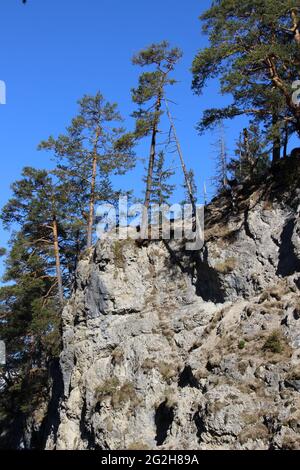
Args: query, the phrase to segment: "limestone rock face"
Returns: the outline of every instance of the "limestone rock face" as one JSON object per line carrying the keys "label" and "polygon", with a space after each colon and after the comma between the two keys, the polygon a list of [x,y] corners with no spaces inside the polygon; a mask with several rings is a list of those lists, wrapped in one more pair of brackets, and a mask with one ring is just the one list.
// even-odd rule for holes
{"label": "limestone rock face", "polygon": [[59,424],[48,428],[46,448],[51,449],[300,449],[300,258],[299,191],[295,189],[283,190],[274,197],[262,190],[235,194],[235,207],[230,207],[232,200],[226,195],[210,205],[206,215],[206,242],[201,252],[186,252],[181,241],[152,241],[141,247],[132,240],[120,240],[112,235],[97,244],[81,261],[77,271],[73,295],[63,313],[63,347],[60,364],[64,387],[59,407]]}

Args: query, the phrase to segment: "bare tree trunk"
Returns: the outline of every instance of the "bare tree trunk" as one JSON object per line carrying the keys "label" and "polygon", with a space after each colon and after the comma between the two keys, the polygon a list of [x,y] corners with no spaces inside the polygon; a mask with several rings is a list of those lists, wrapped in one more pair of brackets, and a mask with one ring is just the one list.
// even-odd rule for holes
{"label": "bare tree trunk", "polygon": [[222,185],[225,189],[228,183],[227,174],[227,160],[226,149],[224,133],[224,130],[223,123],[220,128],[220,144],[221,148],[220,150],[221,156],[220,154],[221,162],[221,169]]}
{"label": "bare tree trunk", "polygon": [[[197,209],[196,200],[194,196],[193,191],[192,183],[190,179],[189,175],[184,159],[183,154],[178,136],[174,122],[166,97],[164,98],[168,117],[176,144],[181,164],[182,169],[184,176],[186,187],[188,191],[190,201],[193,213],[194,218],[193,223],[193,230],[196,229],[196,247],[199,240],[200,235],[200,242],[203,242],[201,235],[203,235],[201,228],[202,225],[199,216]],[[194,243],[190,244],[191,248],[186,248],[194,250]],[[198,247],[201,248],[201,246]]]}
{"label": "bare tree trunk", "polygon": [[54,251],[55,257],[56,273],[58,289],[59,300],[62,307],[64,304],[64,298],[63,287],[61,270],[60,255],[59,245],[58,238],[58,228],[56,216],[57,215],[53,214],[52,226],[53,238]]}
{"label": "bare tree trunk", "polygon": [[169,106],[166,98],[165,97],[165,102],[167,113],[173,133],[176,144],[177,149],[180,159],[181,165],[183,172],[187,189],[189,194],[189,196],[193,211],[195,215],[197,214],[196,201],[193,194],[193,190],[189,175],[184,159],[183,154],[177,133],[173,118],[171,114]]}

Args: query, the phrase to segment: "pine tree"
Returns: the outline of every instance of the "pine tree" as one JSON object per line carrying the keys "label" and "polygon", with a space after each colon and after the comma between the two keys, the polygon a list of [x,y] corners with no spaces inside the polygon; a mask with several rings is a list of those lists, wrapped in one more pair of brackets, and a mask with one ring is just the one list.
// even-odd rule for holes
{"label": "pine tree", "polygon": [[22,173],[23,178],[12,185],[13,196],[8,202],[3,209],[1,217],[5,227],[8,229],[14,224],[18,224],[22,232],[23,236],[34,250],[40,250],[44,252],[48,260],[53,259],[53,263],[55,267],[56,288],[61,306],[64,304],[64,293],[61,262],[60,245],[59,220],[64,218],[67,211],[68,200],[66,196],[66,190],[65,185],[59,184],[55,185],[50,175],[45,170],[36,170],[27,166]]}
{"label": "pine tree", "polygon": [[202,16],[204,32],[209,35],[210,45],[198,53],[193,62],[193,87],[195,92],[200,94],[210,78],[220,77],[222,93],[232,95],[234,103],[224,108],[206,110],[199,126],[200,132],[224,118],[232,118],[238,115],[245,114],[259,119],[264,122],[269,136],[273,143],[273,159],[277,161],[280,155],[281,135],[287,122],[291,133],[297,131],[300,136],[300,106],[292,100],[292,82],[298,78],[300,65],[300,49],[299,32],[300,8],[298,0],[224,0],[217,0]]}
{"label": "pine tree", "polygon": [[[166,41],[157,44],[153,44],[146,49],[139,52],[133,59],[133,64],[143,67],[149,67],[153,70],[145,72],[140,75],[138,87],[132,90],[132,99],[138,105],[138,109],[133,115],[136,120],[136,127],[135,134],[136,138],[146,137],[150,136],[151,140],[150,151],[148,165],[144,206],[147,212],[150,206],[153,181],[153,174],[155,162],[155,157],[157,153],[157,136],[160,131],[159,126],[163,112],[162,106],[165,95],[165,90],[168,85],[172,85],[177,82],[170,76],[182,55],[181,51],[177,48],[172,49]],[[143,214],[142,228],[146,226],[147,214]]]}
{"label": "pine tree", "polygon": [[68,182],[44,170],[24,168],[21,179],[12,185],[13,195],[3,209],[1,217],[5,227],[14,230],[10,242],[10,250],[7,258],[4,279],[5,285],[0,288],[0,338],[6,342],[7,361],[1,372],[0,380],[4,388],[0,401],[0,420],[4,428],[13,427],[12,423],[33,411],[47,392],[48,370],[50,363],[56,359],[60,351],[60,330],[61,308],[64,302],[64,298],[69,292],[79,254],[83,247],[80,231],[78,237],[72,237],[80,229],[72,219],[74,198],[70,197],[72,186],[68,187]]}
{"label": "pine tree", "polygon": [[252,122],[249,127],[244,129],[239,139],[235,153],[237,158],[230,161],[228,168],[232,175],[237,181],[242,182],[248,179],[252,180],[263,176],[268,168],[270,163],[269,159],[268,152],[264,147],[264,139],[257,125]]}
{"label": "pine tree", "polygon": [[216,187],[218,191],[226,189],[228,182],[228,177],[227,173],[228,169],[228,160],[224,129],[223,123],[221,121],[218,131],[219,135],[217,140],[214,146],[216,150],[216,158],[215,156],[216,164],[216,174],[213,179]]}
{"label": "pine tree", "polygon": [[79,114],[74,118],[65,135],[60,135],[56,140],[52,137],[40,144],[39,150],[45,149],[53,152],[58,163],[58,167],[56,173],[61,180],[65,180],[67,184],[72,186],[73,205],[78,207],[85,221],[87,236],[86,247],[90,248],[92,244],[95,207],[97,201],[107,201],[117,197],[117,193],[113,194],[111,186],[107,184],[107,179],[110,174],[115,173],[122,174],[134,165],[133,140],[130,134],[126,134],[124,129],[118,125],[122,119],[117,109],[117,105],[106,102],[103,96],[99,92],[94,96],[85,96],[79,102]]}
{"label": "pine tree", "polygon": [[169,183],[170,178],[175,174],[174,170],[165,167],[165,155],[163,151],[160,151],[156,157],[154,164],[153,173],[152,187],[151,192],[151,204],[155,204],[159,205],[168,204],[176,186]]}
{"label": "pine tree", "polygon": [[[2,429],[12,429],[11,435],[23,432],[21,417],[30,415],[45,398],[47,391],[48,368],[51,361],[60,354],[60,307],[55,296],[51,295],[55,283],[55,279],[44,252],[40,247],[34,247],[25,234],[21,232],[15,234],[11,241],[11,248],[6,263],[6,270],[4,280],[7,284],[0,288],[0,336],[6,345],[6,363],[0,370],[1,393],[0,398],[0,425]],[[0,435],[0,446],[14,447],[11,443],[6,441],[6,433]],[[19,437],[16,435],[16,443]]]}
{"label": "pine tree", "polygon": [[190,204],[190,194],[192,191],[194,201],[196,205],[197,201],[197,192],[198,190],[197,185],[195,181],[195,176],[194,172],[191,168],[187,173],[187,177],[189,182],[189,186],[188,187],[185,180],[183,185],[182,186],[184,190],[184,199],[182,202],[183,205],[188,204]]}

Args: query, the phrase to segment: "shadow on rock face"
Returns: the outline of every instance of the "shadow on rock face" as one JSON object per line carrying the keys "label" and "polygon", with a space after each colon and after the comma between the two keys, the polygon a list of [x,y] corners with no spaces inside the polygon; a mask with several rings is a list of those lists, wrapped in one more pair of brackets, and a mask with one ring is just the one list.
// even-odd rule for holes
{"label": "shadow on rock face", "polygon": [[300,271],[300,259],[296,256],[294,247],[292,239],[296,224],[296,220],[291,218],[284,227],[281,236],[281,240],[279,254],[279,261],[276,274],[279,276],[286,277]]}
{"label": "shadow on rock face", "polygon": [[188,364],[183,370],[179,376],[178,385],[180,388],[189,387],[195,388],[199,388],[199,384],[193,373],[191,368]]}
{"label": "shadow on rock face", "polygon": [[158,446],[163,445],[167,437],[168,432],[172,425],[174,418],[174,409],[169,407],[168,406],[166,400],[160,404],[156,411],[155,415],[156,435],[155,439]]}

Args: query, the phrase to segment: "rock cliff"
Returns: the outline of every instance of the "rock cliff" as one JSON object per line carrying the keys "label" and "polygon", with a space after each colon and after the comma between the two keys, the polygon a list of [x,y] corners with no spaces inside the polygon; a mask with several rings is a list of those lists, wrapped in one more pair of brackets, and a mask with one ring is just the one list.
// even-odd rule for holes
{"label": "rock cliff", "polygon": [[[50,449],[300,449],[300,261],[300,184],[299,162],[292,161],[278,166],[264,183],[257,186],[238,187],[214,200],[206,210],[205,247],[199,252],[186,252],[183,243],[173,240],[168,242],[154,240],[141,247],[132,240],[118,240],[114,235],[99,243],[82,259],[78,268],[72,297],[63,313],[63,349],[60,360],[63,388],[55,418],[48,422],[45,448]],[[51,406],[57,393],[54,386]],[[52,411],[49,407],[44,410],[45,416]]]}

